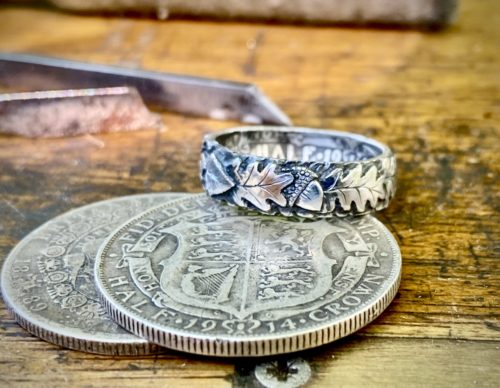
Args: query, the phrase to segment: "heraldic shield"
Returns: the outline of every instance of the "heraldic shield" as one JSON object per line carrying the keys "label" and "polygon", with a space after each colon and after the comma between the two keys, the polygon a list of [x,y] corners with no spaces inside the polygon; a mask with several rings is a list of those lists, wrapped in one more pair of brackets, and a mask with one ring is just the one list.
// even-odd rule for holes
{"label": "heraldic shield", "polygon": [[313,301],[327,293],[332,283],[332,267],[337,263],[335,259],[326,255],[322,248],[324,239],[333,233],[345,232],[345,230],[325,220],[310,222],[297,222],[271,217],[233,216],[211,223],[185,222],[161,229],[161,233],[174,235],[178,242],[177,248],[171,256],[162,260],[163,269],[160,280],[161,289],[172,299],[184,305],[225,312],[239,319],[244,319],[250,315],[272,309],[274,310],[298,305]]}

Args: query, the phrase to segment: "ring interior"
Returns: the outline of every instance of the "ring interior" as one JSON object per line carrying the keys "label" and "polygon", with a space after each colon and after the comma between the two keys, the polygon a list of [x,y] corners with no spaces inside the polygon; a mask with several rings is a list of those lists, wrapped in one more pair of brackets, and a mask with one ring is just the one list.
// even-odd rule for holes
{"label": "ring interior", "polygon": [[366,140],[364,141],[354,136],[333,134],[320,132],[314,133],[255,130],[229,133],[218,136],[217,141],[222,145],[234,152],[262,157],[280,159],[290,161],[317,162],[335,163],[350,162],[370,159],[383,154],[383,149],[379,146]]}

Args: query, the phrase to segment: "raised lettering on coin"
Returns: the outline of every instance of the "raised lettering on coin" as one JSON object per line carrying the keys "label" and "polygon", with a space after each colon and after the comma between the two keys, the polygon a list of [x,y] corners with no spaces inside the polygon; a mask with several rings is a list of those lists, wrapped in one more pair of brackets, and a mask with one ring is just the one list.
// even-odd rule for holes
{"label": "raised lettering on coin", "polygon": [[109,312],[122,325],[136,334],[158,344],[183,351],[216,356],[259,356],[290,352],[321,345],[347,335],[367,324],[382,312],[394,297],[399,283],[401,259],[397,244],[386,228],[371,216],[354,219],[303,220],[251,214],[235,208],[219,204],[203,195],[173,201],[146,212],[125,224],[102,245],[96,264],[97,287]]}
{"label": "raised lettering on coin", "polygon": [[[180,194],[148,194],[111,199],[86,206],[71,211],[49,221],[31,233],[14,248],[4,263],[1,277],[3,298],[19,324],[33,334],[58,345],[74,349],[96,353],[129,355],[149,353],[156,349],[144,340],[129,333],[108,318],[96,292],[94,281],[94,259],[100,245],[111,232],[130,218],[152,207],[172,199],[179,198]],[[132,298],[134,291],[130,290],[119,295],[124,301]],[[112,280],[112,286],[122,286],[125,280],[119,278]],[[139,229],[137,233],[142,233],[149,228],[145,225],[145,229]]]}

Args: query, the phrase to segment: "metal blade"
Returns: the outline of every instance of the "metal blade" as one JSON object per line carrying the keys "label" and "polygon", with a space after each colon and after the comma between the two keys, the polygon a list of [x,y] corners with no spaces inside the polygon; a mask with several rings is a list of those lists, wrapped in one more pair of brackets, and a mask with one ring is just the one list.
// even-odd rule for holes
{"label": "metal blade", "polygon": [[255,86],[251,84],[181,75],[86,63],[33,55],[10,53],[0,53],[0,84],[20,90],[100,88],[104,87],[131,86],[138,90],[146,104],[152,107],[164,109],[190,115],[207,116],[215,119],[234,120],[253,123],[291,125],[290,119],[268,98]]}
{"label": "metal blade", "polygon": [[0,94],[0,133],[4,133],[30,137],[51,137],[72,136],[95,133],[139,130],[146,128],[163,128],[161,116],[151,113],[144,104],[136,89],[129,87],[109,87],[111,88],[78,89]]}

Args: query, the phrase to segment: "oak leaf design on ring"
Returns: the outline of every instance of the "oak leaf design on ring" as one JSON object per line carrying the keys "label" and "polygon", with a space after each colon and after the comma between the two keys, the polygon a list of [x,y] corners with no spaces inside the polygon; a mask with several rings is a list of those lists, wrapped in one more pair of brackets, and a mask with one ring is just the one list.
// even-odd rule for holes
{"label": "oak leaf design on ring", "polygon": [[291,173],[275,173],[276,164],[268,163],[260,172],[258,168],[259,162],[253,162],[246,167],[242,174],[237,174],[240,182],[236,186],[232,195],[235,203],[240,206],[245,206],[244,199],[263,211],[269,211],[272,205],[267,201],[271,200],[280,206],[286,206],[287,200],[281,191],[293,182],[294,178]]}
{"label": "oak leaf design on ring", "polygon": [[358,165],[338,181],[334,189],[325,190],[329,193],[335,194],[341,205],[344,210],[350,210],[354,201],[358,211],[365,211],[367,201],[375,209],[378,199],[384,199],[386,195],[384,189],[384,176],[377,177],[377,168],[374,166],[371,167],[362,175],[362,166]]}

